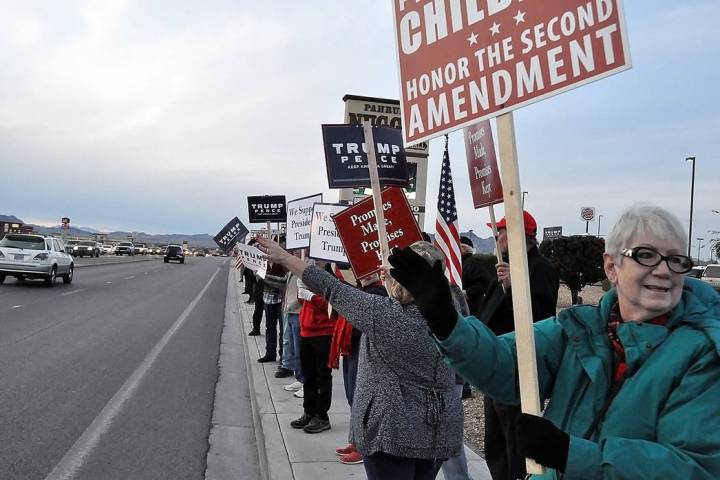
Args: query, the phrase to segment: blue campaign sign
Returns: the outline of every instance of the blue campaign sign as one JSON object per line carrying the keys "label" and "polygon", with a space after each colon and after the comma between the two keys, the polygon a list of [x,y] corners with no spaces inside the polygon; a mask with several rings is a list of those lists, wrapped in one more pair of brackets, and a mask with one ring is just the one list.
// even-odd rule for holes
{"label": "blue campaign sign", "polygon": [[[322,125],[329,188],[345,188],[370,187],[370,182],[366,145],[362,126],[339,124]],[[393,186],[408,187],[408,172],[405,152],[401,130],[393,128],[377,126],[372,128],[379,176],[381,186]]]}
{"label": "blue campaign sign", "polygon": [[232,249],[237,241],[241,240],[249,232],[246,226],[235,216],[214,238],[215,241],[222,250],[226,253]]}

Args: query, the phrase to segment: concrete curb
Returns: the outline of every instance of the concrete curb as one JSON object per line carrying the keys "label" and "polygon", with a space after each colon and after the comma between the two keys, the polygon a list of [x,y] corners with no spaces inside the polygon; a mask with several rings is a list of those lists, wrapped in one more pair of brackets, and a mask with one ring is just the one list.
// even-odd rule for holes
{"label": "concrete curb", "polygon": [[[222,480],[267,478],[262,473],[264,463],[266,468],[267,459],[263,460],[264,445],[258,419],[255,414],[257,401],[251,384],[248,380],[248,356],[237,294],[235,269],[231,267],[228,273],[228,280],[223,331],[221,335],[219,357],[219,375],[215,390],[215,398],[208,442],[207,465],[204,478],[208,480]],[[252,405],[250,413],[247,408],[248,401]],[[253,444],[257,445],[256,454],[252,448]]]}

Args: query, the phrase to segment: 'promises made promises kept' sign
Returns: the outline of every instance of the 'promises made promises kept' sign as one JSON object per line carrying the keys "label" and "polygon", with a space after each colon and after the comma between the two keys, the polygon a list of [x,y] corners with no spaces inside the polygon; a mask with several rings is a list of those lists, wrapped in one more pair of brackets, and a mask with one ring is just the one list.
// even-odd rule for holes
{"label": "'promises made promises kept' sign", "polygon": [[492,117],[629,68],[630,61],[621,0],[470,0],[444,1],[422,0],[393,0],[399,65],[403,132],[407,144],[411,145],[454,130],[479,120]]}

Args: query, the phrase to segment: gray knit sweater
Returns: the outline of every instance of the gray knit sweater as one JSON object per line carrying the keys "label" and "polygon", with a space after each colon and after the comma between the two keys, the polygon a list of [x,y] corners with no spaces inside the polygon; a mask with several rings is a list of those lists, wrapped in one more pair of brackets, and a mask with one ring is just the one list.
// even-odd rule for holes
{"label": "gray knit sweater", "polygon": [[309,289],[325,298],[356,328],[363,332],[352,412],[352,441],[364,456],[380,452],[402,457],[426,459],[442,459],[456,455],[462,446],[463,424],[463,409],[461,401],[454,388],[455,376],[452,370],[447,366],[430,338],[426,323],[414,304],[403,305],[394,299],[366,293],[342,282],[317,267],[311,266],[305,269],[302,279]]}

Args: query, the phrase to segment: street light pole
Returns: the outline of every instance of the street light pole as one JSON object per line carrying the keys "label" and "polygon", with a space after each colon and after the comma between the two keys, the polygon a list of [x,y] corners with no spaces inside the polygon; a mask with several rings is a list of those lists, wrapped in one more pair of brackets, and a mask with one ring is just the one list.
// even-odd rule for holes
{"label": "street light pole", "polygon": [[686,157],[686,161],[692,162],[692,170],[691,191],[690,214],[689,230],[688,237],[688,256],[691,256],[691,250],[692,228],[693,207],[694,195],[694,187],[695,169],[696,157],[692,156],[693,157]]}
{"label": "street light pole", "polygon": [[601,214],[599,215],[598,216],[598,225],[597,236],[599,239],[600,235],[600,230],[601,218],[605,216]]}

